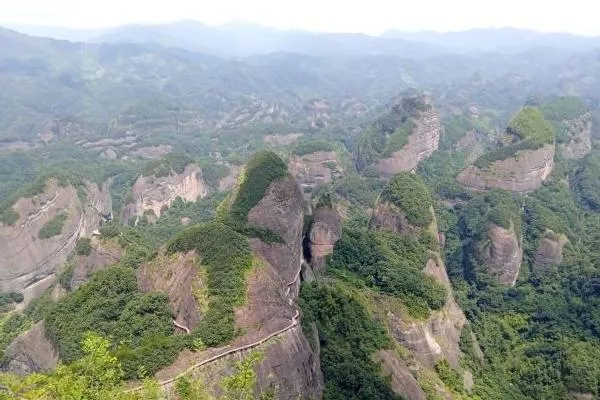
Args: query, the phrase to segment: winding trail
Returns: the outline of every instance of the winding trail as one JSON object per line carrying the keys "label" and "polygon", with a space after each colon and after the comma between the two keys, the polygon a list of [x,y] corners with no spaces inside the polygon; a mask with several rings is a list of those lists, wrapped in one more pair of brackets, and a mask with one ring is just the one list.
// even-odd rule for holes
{"label": "winding trail", "polygon": [[173,324],[178,328],[185,331],[188,334],[190,334],[190,332],[189,328],[186,327],[177,323],[175,320],[172,320]]}
{"label": "winding trail", "polygon": [[[208,364],[218,360],[231,354],[251,349],[260,345],[275,337],[279,336],[294,328],[298,325],[298,320],[300,312],[296,309],[289,325],[279,330],[268,335],[257,341],[245,345],[232,348],[224,351],[200,362],[196,363],[174,377],[165,380],[158,383],[161,387],[168,385],[174,382],[188,374],[194,370]],[[293,280],[286,284],[287,288],[285,293],[286,297],[289,296],[291,286],[297,283],[299,278],[304,260],[301,259],[300,265],[295,275]],[[184,330],[189,334],[189,329],[179,324],[173,320],[173,324],[179,328]],[[141,390],[144,386],[140,386],[124,391],[127,393]],[[290,304],[293,304],[293,299],[289,297]]]}

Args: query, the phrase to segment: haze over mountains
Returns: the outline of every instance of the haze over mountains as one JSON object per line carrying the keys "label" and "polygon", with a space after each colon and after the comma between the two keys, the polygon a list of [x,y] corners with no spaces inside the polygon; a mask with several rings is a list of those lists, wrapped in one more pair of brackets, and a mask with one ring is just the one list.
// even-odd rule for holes
{"label": "haze over mountains", "polygon": [[512,53],[540,47],[549,47],[575,51],[590,50],[600,45],[600,38],[580,36],[568,33],[542,33],[531,30],[512,28],[479,28],[462,31],[442,33],[438,32],[410,32],[398,30],[389,30],[376,37],[358,33],[322,33],[297,30],[282,30],[244,22],[232,22],[218,26],[209,26],[196,21],[184,21],[165,24],[149,25],[135,24],[103,29],[75,29],[12,24],[5,25],[6,27],[28,35],[80,42],[133,43],[152,43],[223,56],[245,56],[283,51],[315,55],[363,55],[384,54],[415,58],[425,57],[445,53],[468,53],[497,52]]}

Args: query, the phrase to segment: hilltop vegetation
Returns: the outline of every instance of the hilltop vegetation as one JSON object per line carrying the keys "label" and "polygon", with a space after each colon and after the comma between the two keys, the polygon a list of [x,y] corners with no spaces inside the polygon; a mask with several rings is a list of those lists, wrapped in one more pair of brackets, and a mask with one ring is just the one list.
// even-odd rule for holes
{"label": "hilltop vegetation", "polygon": [[485,154],[476,160],[475,165],[480,168],[487,168],[494,162],[507,159],[513,157],[520,151],[537,149],[547,144],[553,144],[555,139],[554,131],[552,127],[545,119],[542,113],[536,108],[527,106],[521,109],[510,121],[506,130],[506,136],[503,141],[508,141],[508,143],[501,143],[499,148]]}
{"label": "hilltop vegetation", "polygon": [[400,208],[405,215],[410,224],[420,227],[426,227],[432,222],[433,218],[431,211],[432,202],[430,194],[427,188],[418,176],[409,172],[401,172],[393,177],[385,187],[381,195],[382,200],[388,201]]}

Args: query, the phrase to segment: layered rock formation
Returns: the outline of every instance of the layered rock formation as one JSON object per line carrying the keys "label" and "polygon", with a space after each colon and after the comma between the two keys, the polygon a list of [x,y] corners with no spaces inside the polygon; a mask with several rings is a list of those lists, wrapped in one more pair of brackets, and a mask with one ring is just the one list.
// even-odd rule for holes
{"label": "layered rock formation", "polygon": [[507,229],[493,224],[488,231],[488,240],[481,244],[478,256],[490,275],[495,276],[500,284],[506,286],[514,286],[517,280],[522,261],[523,253],[521,242],[514,230],[515,229]]}
{"label": "layered rock formation", "polygon": [[429,157],[438,147],[442,129],[439,115],[428,96],[421,96],[404,98],[394,104],[389,112],[381,116],[365,133],[358,143],[356,158],[356,166],[359,171],[368,168],[373,168],[383,177],[389,177],[402,171],[410,171],[415,169],[419,162]]}
{"label": "layered rock formation", "polygon": [[334,246],[341,236],[341,220],[337,211],[333,208],[318,208],[313,214],[312,219],[312,223],[309,234],[311,265],[315,273],[320,274],[324,272],[326,264],[326,257],[333,253]]}
{"label": "layered rock formation", "polygon": [[[20,198],[13,207],[19,215],[18,221],[12,226],[0,226],[0,253],[2,257],[0,264],[0,291],[13,291],[22,292],[25,297],[25,303],[41,294],[54,281],[56,269],[63,264],[74,248],[78,238],[91,235],[98,228],[105,215],[110,215],[110,197],[107,182],[101,190],[94,184],[87,184],[87,199],[80,199],[75,188],[71,186],[60,186],[56,180],[49,180],[46,185],[44,192],[31,198]],[[41,228],[59,214],[63,214],[67,216],[60,234],[42,240],[38,235]]]}
{"label": "layered rock formation", "polygon": [[[160,380],[167,380],[193,364],[198,365],[190,372],[194,377],[203,380],[212,391],[219,393],[219,384],[223,377],[230,374],[234,364],[254,351],[260,351],[264,356],[255,369],[257,373],[256,397],[270,388],[275,390],[279,399],[321,398],[323,389],[323,378],[321,373],[318,351],[312,349],[299,324],[299,311],[295,303],[300,287],[303,250],[304,199],[296,181],[288,176],[269,185],[264,196],[248,213],[248,224],[268,230],[281,237],[281,242],[265,242],[257,238],[249,239],[254,255],[254,267],[247,275],[246,303],[235,311],[235,326],[243,333],[226,346],[195,353],[184,351],[173,365],[155,375]],[[156,289],[167,292],[177,314],[177,322],[188,323],[190,330],[194,325],[194,308],[197,316],[202,304],[194,304],[191,285],[201,290],[203,283],[197,279],[198,262],[192,262],[193,253],[186,255],[178,255],[179,258],[192,257],[185,262],[181,260],[162,262],[163,267],[153,269],[151,263],[139,270],[140,285],[146,290]],[[233,192],[231,201],[235,201],[237,193]]]}
{"label": "layered rock formation", "polygon": [[494,162],[485,168],[480,168],[474,165],[469,166],[458,175],[457,180],[459,183],[473,190],[483,191],[496,188],[518,193],[525,193],[533,191],[539,188],[543,182],[550,176],[554,165],[554,160],[555,148],[553,144],[548,144],[535,150],[525,150],[519,151],[513,156],[506,159]]}
{"label": "layered rock formation", "polygon": [[[383,370],[391,375],[392,388],[398,394],[406,398],[418,400],[423,398],[423,392],[407,374],[418,375],[418,371],[429,370],[433,377],[436,363],[446,359],[454,369],[461,371],[460,359],[461,351],[459,345],[462,329],[467,321],[465,316],[452,295],[452,288],[443,262],[438,252],[432,252],[424,268],[423,272],[431,276],[446,288],[447,296],[445,305],[439,310],[431,312],[429,317],[424,320],[415,319],[403,312],[401,307],[393,306],[393,300],[384,298],[380,299],[376,307],[384,312],[386,324],[393,339],[410,352],[410,363],[390,354],[381,357]],[[404,209],[386,200],[381,199],[374,209],[370,224],[370,229],[380,229],[398,234],[419,237],[425,233],[431,234],[438,239],[437,224],[431,208],[432,220],[429,226],[422,227],[411,225],[407,220]],[[442,385],[436,384],[436,390],[442,398],[452,399],[451,394]]]}
{"label": "layered rock formation", "polygon": [[369,222],[369,227],[373,229],[380,229],[399,234],[419,236],[423,228],[412,225],[408,222],[405,214],[401,208],[387,201],[380,201],[376,204]]}
{"label": "layered rock formation", "polygon": [[318,151],[318,152],[307,154],[302,156],[294,155],[290,158],[289,165],[290,172],[296,179],[301,186],[304,193],[309,196],[315,188],[332,182],[333,179],[340,176],[343,172],[341,165],[336,153],[332,151]]}
{"label": "layered rock formation", "polygon": [[538,247],[534,259],[534,267],[538,269],[545,270],[552,266],[561,264],[563,260],[563,250],[568,240],[566,236],[561,234],[557,234],[551,230],[547,230],[542,236],[539,241]]}
{"label": "layered rock formation", "polygon": [[384,176],[391,176],[402,171],[410,171],[415,169],[419,162],[430,157],[434,151],[438,149],[440,137],[442,133],[442,128],[439,115],[435,109],[431,107],[412,116],[412,127],[410,135],[408,137],[408,143],[402,147],[402,149],[393,153],[388,157],[380,160],[377,166],[377,170]]}
{"label": "layered rock formation", "polygon": [[59,356],[58,351],[45,334],[44,322],[40,321],[27,331],[17,337],[7,349],[5,355],[7,362],[5,370],[20,375],[24,375],[36,372],[43,372],[48,371],[56,367],[59,361]]}
{"label": "layered rock formation", "polygon": [[131,190],[131,195],[132,201],[124,207],[122,220],[126,223],[148,214],[150,219],[160,217],[161,211],[163,207],[168,207],[179,197],[186,201],[195,201],[208,195],[210,189],[204,180],[202,175],[202,171],[198,166],[190,164],[184,170],[181,174],[173,173],[167,176],[160,177],[152,176],[140,176]]}
{"label": "layered rock formation", "polygon": [[587,113],[573,120],[564,122],[568,128],[567,135],[568,133],[568,141],[561,146],[563,156],[568,159],[580,159],[586,156],[592,149],[592,117],[590,113]]}

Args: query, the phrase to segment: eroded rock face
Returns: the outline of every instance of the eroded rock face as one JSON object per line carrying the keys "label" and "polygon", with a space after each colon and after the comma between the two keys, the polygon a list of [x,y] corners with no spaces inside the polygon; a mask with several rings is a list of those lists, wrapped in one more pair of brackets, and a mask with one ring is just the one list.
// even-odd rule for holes
{"label": "eroded rock face", "polygon": [[76,257],[75,262],[76,263],[70,283],[70,287],[71,291],[75,290],[89,279],[92,274],[117,262],[121,259],[123,251],[117,244],[110,242],[102,242],[96,238],[92,238],[91,245],[92,247],[89,255],[81,255]]}
{"label": "eroded rock face", "polygon": [[[400,172],[414,170],[417,166],[419,162],[430,157],[434,151],[438,149],[440,139],[442,132],[442,128],[439,115],[435,108],[431,107],[425,111],[421,111],[412,117],[412,128],[411,133],[408,137],[408,143],[399,151],[393,153],[390,157],[380,160],[377,166],[377,170],[383,177],[390,177]],[[425,104],[429,104],[428,99]]]}
{"label": "eroded rock face", "polygon": [[45,331],[44,322],[40,321],[26,332],[18,336],[6,350],[7,365],[5,371],[21,375],[25,375],[36,372],[43,372],[48,371],[56,367],[59,361],[59,355],[58,351],[46,336]]}
{"label": "eroded rock face", "polygon": [[330,152],[320,151],[300,156],[294,155],[290,158],[289,167],[290,172],[296,179],[302,188],[302,192],[309,195],[315,188],[331,182],[333,178],[339,177],[343,172],[340,162],[335,152]]}
{"label": "eroded rock face", "polygon": [[564,247],[568,241],[567,237],[564,235],[559,235],[549,230],[547,230],[540,239],[534,260],[534,267],[540,269],[545,270],[552,266],[561,264],[563,260],[563,251]]}
{"label": "eroded rock face", "polygon": [[592,150],[592,118],[590,113],[588,113],[574,120],[566,122],[568,127],[568,135],[569,139],[567,143],[562,146],[562,152],[564,157],[568,159],[580,159],[586,156]]}
{"label": "eroded rock face", "polygon": [[200,307],[194,293],[196,288],[205,286],[199,274],[199,259],[194,251],[183,254],[179,253],[168,255],[162,253],[149,262],[142,264],[136,272],[139,287],[143,292],[158,291],[165,293],[169,298],[169,302],[175,314],[174,320],[180,325],[192,330],[198,323],[200,319]]}
{"label": "eroded rock face", "polygon": [[514,286],[517,280],[522,261],[523,253],[520,240],[513,229],[506,229],[496,225],[492,225],[488,232],[488,240],[484,245],[479,252],[480,259],[487,269],[489,274],[496,277],[501,285],[508,286]]}
{"label": "eroded rock face", "polygon": [[[56,269],[63,264],[74,248],[78,238],[90,235],[99,227],[103,212],[110,214],[110,197],[107,184],[102,191],[92,184],[88,184],[88,194],[85,200],[79,198],[76,189],[71,186],[62,187],[54,180],[49,180],[44,192],[33,197],[19,199],[13,208],[20,216],[17,222],[11,226],[0,225],[0,283],[0,291],[15,291],[24,293],[26,303],[43,292],[40,288],[46,288],[54,281]],[[56,216],[63,213],[67,215],[60,235],[41,240],[38,235],[41,228]]]}
{"label": "eroded rock face", "polygon": [[264,198],[251,210],[248,216],[249,223],[267,229],[277,234],[283,239],[283,243],[266,243],[256,240],[251,241],[255,252],[259,254],[271,265],[277,270],[278,275],[282,277],[285,282],[297,282],[292,289],[296,294],[299,289],[299,273],[303,259],[302,243],[303,237],[304,211],[304,199],[296,181],[290,177],[270,184]]}
{"label": "eroded rock face", "polygon": [[[232,373],[234,364],[254,351],[262,352],[265,358],[256,366],[257,382],[255,388],[256,398],[270,388],[274,390],[280,399],[321,398],[324,384],[320,366],[318,349],[313,349],[304,335],[298,321],[299,311],[295,303],[300,285],[300,273],[303,262],[302,249],[304,214],[304,201],[297,183],[293,178],[289,177],[271,184],[262,200],[248,214],[248,223],[268,229],[280,236],[282,243],[266,243],[256,238],[250,240],[254,255],[254,266],[247,276],[246,303],[235,310],[235,325],[243,333],[226,346],[218,349],[209,349],[200,353],[183,352],[172,366],[156,374],[159,380],[168,378],[187,368],[190,363],[213,357],[218,354],[226,354],[191,372],[194,376],[203,380],[211,391],[219,393],[219,385],[223,378]],[[157,275],[152,275],[151,282],[164,282],[163,274],[169,274],[160,268]],[[139,280],[144,283],[149,272],[144,265],[140,272]],[[187,269],[179,263],[169,263],[165,265],[179,265],[177,274],[183,275]],[[176,293],[191,292],[186,286],[178,284]],[[183,280],[187,282],[192,279],[188,277]]]}
{"label": "eroded rock face", "polygon": [[445,359],[455,368],[460,368],[460,349],[459,345],[460,337],[466,318],[454,299],[452,294],[451,287],[444,264],[441,260],[429,259],[424,272],[432,276],[446,287],[448,294],[446,303],[442,309],[431,313],[430,317],[422,322],[391,313],[388,316],[388,321],[392,329],[392,334],[396,340],[411,351],[420,364],[432,369],[438,361]]}
{"label": "eroded rock face", "polygon": [[421,231],[421,228],[409,224],[403,211],[395,205],[386,201],[381,201],[375,206],[369,225],[370,229],[377,229],[387,231],[398,234],[413,235],[419,235]]}
{"label": "eroded rock face", "polygon": [[186,201],[195,201],[199,198],[207,196],[210,190],[203,178],[202,171],[198,166],[189,164],[181,174],[172,173],[171,175],[162,177],[150,176],[146,177],[142,176],[138,178],[131,191],[132,201],[125,206],[123,213],[123,221],[126,223],[135,218],[143,216],[146,213],[150,213],[150,217],[159,218],[163,207],[168,207],[179,197]]}
{"label": "eroded rock face", "polygon": [[334,246],[341,236],[341,220],[336,209],[328,208],[318,208],[313,215],[313,220],[309,236],[311,260],[311,264],[315,273],[320,274],[324,273],[327,256],[333,253]]}
{"label": "eroded rock face", "polygon": [[458,175],[457,180],[459,183],[474,190],[483,191],[496,188],[518,193],[525,193],[533,191],[539,188],[543,182],[550,176],[554,165],[554,157],[555,149],[554,145],[547,144],[540,148],[535,150],[518,151],[516,156],[502,160],[494,162],[485,169],[481,169],[473,165],[466,168]]}
{"label": "eroded rock face", "polygon": [[397,394],[408,400],[426,400],[427,396],[420,386],[405,362],[403,362],[392,350],[381,350],[377,353],[377,357],[381,363],[382,370],[385,375],[390,377],[390,384],[393,391]]}

